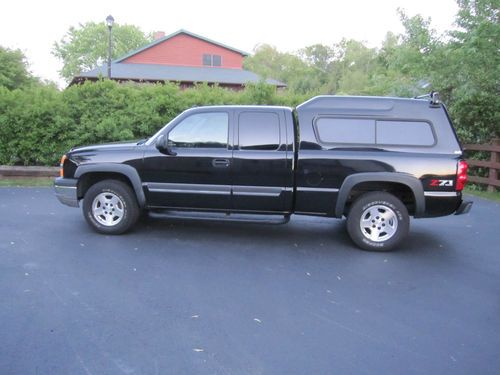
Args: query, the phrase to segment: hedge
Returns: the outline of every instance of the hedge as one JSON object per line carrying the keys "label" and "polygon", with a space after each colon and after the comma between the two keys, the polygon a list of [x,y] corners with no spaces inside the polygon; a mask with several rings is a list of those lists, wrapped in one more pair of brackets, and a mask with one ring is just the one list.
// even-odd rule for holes
{"label": "hedge", "polygon": [[193,106],[225,104],[276,104],[294,106],[306,99],[300,96],[275,92],[274,88],[263,83],[248,85],[243,91],[237,92],[203,84],[191,89],[181,90],[177,85],[171,84],[142,85],[134,84],[119,84],[113,81],[103,80],[95,83],[88,82],[81,85],[72,86],[63,91],[49,85],[42,85],[22,90],[10,91],[0,86],[0,165],[57,165],[61,155],[73,146],[143,138],[151,135],[182,111]]}
{"label": "hedge", "polygon": [[[51,85],[37,85],[21,90],[9,90],[0,86],[0,165],[57,165],[62,154],[73,146],[143,138],[151,135],[182,111],[193,106],[227,104],[259,104],[295,106],[311,97],[287,92],[278,92],[271,86],[261,83],[248,85],[244,90],[237,92],[203,84],[183,91],[176,84],[121,84],[108,80],[72,86],[62,91]],[[499,127],[498,96],[475,96],[470,97],[460,96],[448,104],[460,138],[465,142],[486,142],[500,134]]]}

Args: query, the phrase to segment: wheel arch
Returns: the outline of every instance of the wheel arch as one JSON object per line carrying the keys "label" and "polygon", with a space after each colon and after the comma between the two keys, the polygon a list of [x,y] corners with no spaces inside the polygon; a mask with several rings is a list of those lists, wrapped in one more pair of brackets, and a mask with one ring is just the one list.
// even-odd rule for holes
{"label": "wheel arch", "polygon": [[413,212],[413,216],[417,218],[422,217],[425,211],[425,201],[423,189],[421,182],[415,177],[407,174],[386,172],[372,172],[368,173],[359,173],[348,176],[344,181],[339,191],[336,202],[334,216],[341,219],[349,200],[350,195],[358,189],[363,189],[363,191],[384,191],[392,187],[397,188],[399,185],[403,190],[407,189],[407,192],[411,192],[414,206]]}
{"label": "wheel arch", "polygon": [[83,197],[90,186],[99,181],[107,179],[115,179],[120,180],[128,184],[134,191],[138,203],[141,208],[145,208],[146,201],[139,175],[136,169],[129,165],[112,163],[104,163],[98,164],[84,165],[77,167],[74,177],[79,180],[78,181],[77,193],[79,198]]}

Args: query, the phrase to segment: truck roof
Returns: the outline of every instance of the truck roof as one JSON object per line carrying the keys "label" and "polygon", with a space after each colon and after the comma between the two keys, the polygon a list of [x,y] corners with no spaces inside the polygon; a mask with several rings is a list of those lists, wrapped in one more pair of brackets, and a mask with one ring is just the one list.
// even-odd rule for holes
{"label": "truck roof", "polygon": [[310,109],[319,110],[323,109],[332,110],[354,110],[391,111],[394,107],[403,105],[407,106],[429,106],[430,101],[425,99],[404,98],[394,97],[366,96],[351,96],[329,95],[321,95],[312,98],[297,106],[297,110],[306,110]]}
{"label": "truck roof", "polygon": [[292,111],[294,109],[293,108],[285,106],[263,105],[213,105],[209,106],[202,106],[189,108],[187,111],[199,109],[201,108],[206,109],[221,109],[221,110],[229,108],[244,109],[275,109],[288,110]]}
{"label": "truck roof", "polygon": [[[310,110],[321,111],[322,109],[330,111],[332,110],[337,111],[347,110],[352,111],[360,110],[361,111],[376,111],[389,112],[393,110],[397,107],[407,106],[428,107],[430,103],[429,99],[419,98],[407,98],[393,97],[371,96],[354,96],[332,95],[320,95],[312,98],[297,106],[296,110]],[[192,107],[186,111],[202,108],[206,109],[221,110],[229,108],[244,109],[269,109],[293,111],[294,108],[286,106],[266,105],[213,105],[207,106]]]}

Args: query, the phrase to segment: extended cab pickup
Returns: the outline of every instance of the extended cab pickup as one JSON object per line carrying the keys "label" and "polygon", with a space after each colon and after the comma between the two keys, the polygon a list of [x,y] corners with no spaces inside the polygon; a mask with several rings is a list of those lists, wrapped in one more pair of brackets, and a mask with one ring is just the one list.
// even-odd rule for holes
{"label": "extended cab pickup", "polygon": [[291,214],[312,215],[337,218],[347,217],[347,229],[353,241],[363,249],[384,251],[394,248],[405,238],[409,228],[409,216],[420,218],[466,213],[470,210],[472,202],[463,202],[461,192],[467,179],[467,164],[462,159],[462,151],[445,106],[433,95],[426,99],[373,97],[317,96],[300,105],[295,109],[277,106],[212,106],[187,109],[146,141],[109,144],[74,148],[61,159],[61,177],[55,180],[56,195],[62,203],[76,207],[82,199],[83,214],[90,225],[99,232],[109,234],[123,233],[132,227],[143,210],[154,215],[212,219],[263,220],[267,222],[286,222]]}

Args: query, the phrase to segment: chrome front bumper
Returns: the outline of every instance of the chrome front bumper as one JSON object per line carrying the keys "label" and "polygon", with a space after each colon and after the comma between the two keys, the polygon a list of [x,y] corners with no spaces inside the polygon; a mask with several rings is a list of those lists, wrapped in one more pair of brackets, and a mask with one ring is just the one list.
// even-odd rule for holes
{"label": "chrome front bumper", "polygon": [[73,207],[79,207],[77,192],[77,179],[69,179],[60,177],[55,179],[54,184],[55,194],[58,200],[63,204]]}

